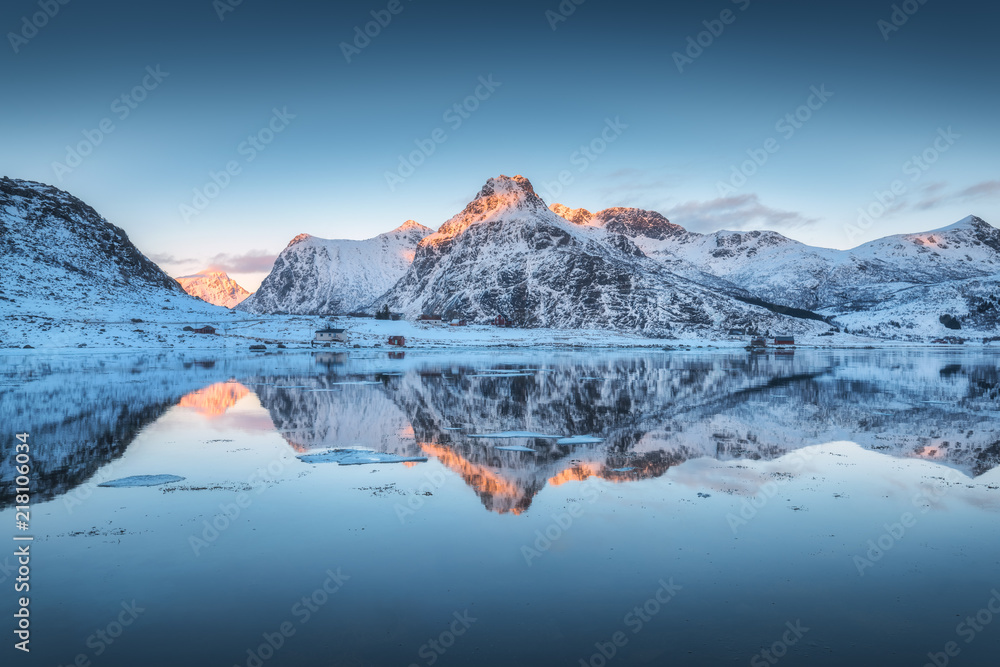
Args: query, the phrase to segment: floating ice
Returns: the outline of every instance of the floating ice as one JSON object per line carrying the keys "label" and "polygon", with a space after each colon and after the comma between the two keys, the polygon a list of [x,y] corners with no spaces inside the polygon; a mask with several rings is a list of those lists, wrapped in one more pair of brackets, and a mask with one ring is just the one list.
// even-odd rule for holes
{"label": "floating ice", "polygon": [[579,435],[562,438],[557,440],[556,444],[563,445],[592,444],[603,442],[603,438],[599,438],[594,436],[584,435]]}
{"label": "floating ice", "polygon": [[508,446],[497,446],[493,449],[507,451],[525,452],[536,453],[535,450],[528,447],[517,445],[512,445]]}
{"label": "floating ice", "polygon": [[371,450],[353,449],[334,449],[319,453],[300,455],[296,457],[306,463],[337,463],[341,465],[354,465],[388,463],[417,462],[426,462],[428,457],[404,457],[392,454],[376,452]]}
{"label": "floating ice", "polygon": [[477,438],[490,438],[494,439],[509,438],[530,438],[553,439],[559,439],[565,437],[560,435],[551,435],[528,431],[505,431],[500,432],[481,434],[472,434],[468,437]]}
{"label": "floating ice", "polygon": [[119,488],[142,487],[148,487],[161,485],[169,483],[173,483],[185,480],[185,477],[167,474],[160,474],[158,475],[140,475],[127,477],[109,481],[98,484],[99,487]]}

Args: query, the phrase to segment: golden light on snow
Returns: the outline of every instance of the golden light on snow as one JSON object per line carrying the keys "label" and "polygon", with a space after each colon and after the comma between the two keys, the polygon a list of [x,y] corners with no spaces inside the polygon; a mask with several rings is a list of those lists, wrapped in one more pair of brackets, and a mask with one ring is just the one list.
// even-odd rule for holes
{"label": "golden light on snow", "polygon": [[214,418],[222,415],[239,401],[250,393],[249,389],[237,382],[220,382],[190,393],[180,399],[178,406],[192,409],[208,418]]}
{"label": "golden light on snow", "polygon": [[474,463],[446,447],[430,443],[421,443],[422,452],[438,459],[443,465],[460,475],[465,482],[474,489],[480,497],[489,498],[488,508],[500,514],[509,513],[516,515],[521,514],[530,502],[530,498],[518,486],[489,467]]}

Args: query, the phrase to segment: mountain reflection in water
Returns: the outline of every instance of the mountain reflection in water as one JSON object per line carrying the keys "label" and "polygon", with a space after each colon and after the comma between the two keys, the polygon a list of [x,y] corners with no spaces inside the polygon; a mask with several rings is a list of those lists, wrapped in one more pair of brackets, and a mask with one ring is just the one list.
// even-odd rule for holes
{"label": "mountain reflection in water", "polygon": [[[174,405],[216,418],[253,392],[284,440],[298,453],[333,447],[363,447],[407,457],[430,456],[461,477],[490,512],[521,514],[545,487],[596,478],[625,483],[662,476],[672,467],[696,458],[771,460],[806,446],[842,440],[891,456],[924,458],[952,466],[973,477],[985,473],[1000,462],[1000,424],[996,412],[1000,378],[995,355],[985,352],[891,351],[800,351],[795,356],[735,353],[512,353],[504,364],[491,355],[376,357],[322,354],[211,360],[119,356],[96,361],[60,360],[7,366],[1,395],[5,424],[23,419],[41,448],[36,455],[40,500],[61,494],[88,479],[100,466],[120,456],[140,430]],[[591,444],[558,444],[554,438],[475,438],[471,435],[523,431],[562,436],[596,436]],[[7,455],[0,473],[0,494],[6,501],[13,475]],[[499,450],[496,445],[522,445],[535,453]],[[73,364],[96,364],[97,377],[91,377]]]}

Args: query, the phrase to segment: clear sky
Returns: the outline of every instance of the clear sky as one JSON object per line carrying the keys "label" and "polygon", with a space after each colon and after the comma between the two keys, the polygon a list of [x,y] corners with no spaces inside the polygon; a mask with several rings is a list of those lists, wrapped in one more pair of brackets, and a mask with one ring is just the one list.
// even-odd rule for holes
{"label": "clear sky", "polygon": [[0,62],[4,86],[0,174],[51,183],[80,197],[126,231],[141,250],[175,276],[217,264],[254,289],[278,251],[301,231],[327,238],[367,238],[412,219],[435,228],[461,208],[491,175],[523,173],[546,201],[597,210],[618,204],[655,209],[691,230],[771,228],[809,244],[846,248],[888,234],[939,228],[972,213],[1000,226],[999,40],[1000,9],[988,2],[930,0],[893,3],[730,0],[647,3],[602,0],[474,3],[372,0],[328,2],[241,0],[176,0],[159,4],[119,0],[9,0],[0,6]]}

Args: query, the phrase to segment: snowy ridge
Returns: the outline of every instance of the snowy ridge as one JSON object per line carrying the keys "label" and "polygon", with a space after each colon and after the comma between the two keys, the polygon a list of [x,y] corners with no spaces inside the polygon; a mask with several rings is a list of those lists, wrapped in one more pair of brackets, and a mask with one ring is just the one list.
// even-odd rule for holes
{"label": "snowy ridge", "polygon": [[214,271],[209,269],[192,275],[177,277],[177,281],[188,294],[212,304],[227,308],[233,308],[247,298],[251,294],[223,271]]}
{"label": "snowy ridge", "polygon": [[394,230],[366,240],[328,240],[304,234],[297,235],[278,256],[272,269],[257,291],[238,306],[239,310],[256,314],[288,313],[293,314],[341,314],[363,309],[392,287],[406,271],[412,262],[417,244],[433,231],[411,220]]}
{"label": "snowy ridge", "polygon": [[[0,302],[0,345],[86,346],[103,341],[107,346],[188,344],[184,332],[171,329],[170,323],[223,325],[251,315],[335,315],[387,306],[413,320],[423,313],[463,319],[485,325],[499,315],[527,329],[615,331],[651,338],[723,338],[730,329],[796,334],[807,340],[844,344],[845,338],[822,340],[814,337],[847,332],[869,338],[924,342],[950,337],[989,339],[997,336],[1000,323],[1000,231],[974,215],[930,232],[889,236],[846,251],[811,247],[770,231],[693,233],[653,211],[618,206],[593,213],[556,204],[548,208],[525,177],[491,177],[474,198],[436,232],[412,221],[366,241],[328,240],[302,234],[292,239],[257,292],[237,304],[246,293],[222,272],[171,279],[132,245],[127,235],[75,197],[48,185],[4,178],[0,183]],[[106,333],[105,327],[125,327],[139,319],[158,324],[154,333],[140,327]],[[238,309],[233,314],[204,300]],[[179,283],[200,297],[192,299]]]}
{"label": "snowy ridge", "polygon": [[187,295],[178,284],[136,248],[123,230],[109,223],[90,207],[75,197],[54,187],[34,182],[5,178],[0,181],[0,253],[3,259],[0,295],[7,313],[17,316],[31,315],[82,316],[95,312],[123,311],[149,313],[160,310],[169,302],[175,307],[209,307]]}
{"label": "snowy ridge", "polygon": [[664,219],[648,225],[619,212],[619,218],[610,217],[600,225],[579,225],[566,220],[547,208],[524,177],[491,178],[478,195],[464,210],[419,244],[412,266],[393,288],[377,302],[414,318],[425,313],[485,322],[499,315],[528,327],[624,329],[665,336],[681,332],[709,332],[732,326],[783,329],[797,333],[826,327],[820,323],[780,315],[738,300],[747,294],[735,287],[730,294],[670,272],[664,264],[648,257],[624,232],[639,229],[655,234],[652,227],[660,224],[662,235],[679,233]]}
{"label": "snowy ridge", "polygon": [[[942,314],[959,318],[974,335],[995,334],[1000,314],[1000,231],[974,215],[935,231],[886,237],[844,251],[808,246],[771,231],[696,233],[686,231],[655,212],[638,209],[617,208],[599,212],[586,219],[588,225],[601,226],[625,235],[645,254],[662,262],[671,272],[724,291],[738,288],[766,301],[794,308],[816,311],[853,330],[877,337],[916,340],[955,333],[940,322]],[[556,203],[551,210],[581,219],[578,212]]]}

